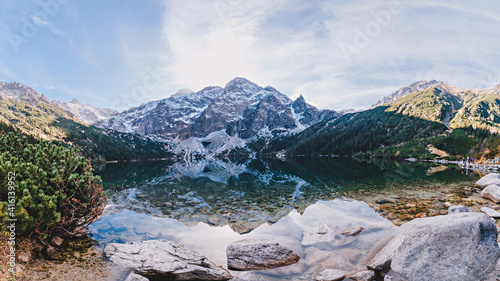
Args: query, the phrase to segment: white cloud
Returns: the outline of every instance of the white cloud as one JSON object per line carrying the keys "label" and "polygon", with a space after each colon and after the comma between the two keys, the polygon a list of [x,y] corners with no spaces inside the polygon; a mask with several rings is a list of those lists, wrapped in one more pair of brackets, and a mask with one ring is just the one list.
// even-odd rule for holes
{"label": "white cloud", "polygon": [[[499,43],[498,16],[499,7],[491,1],[470,2],[460,1],[441,3],[434,1],[396,1],[368,0],[352,2],[338,1],[316,1],[307,3],[291,0],[272,5],[263,1],[220,1],[211,2],[193,1],[170,1],[165,18],[164,29],[174,60],[169,69],[173,76],[172,84],[197,89],[209,85],[222,85],[235,76],[243,76],[262,84],[270,84],[294,98],[301,94],[310,102],[319,107],[340,108],[366,108],[397,88],[421,79],[438,79],[465,87],[485,87],[497,84],[500,77],[500,66],[493,62],[498,61],[496,49]],[[342,43],[356,47],[356,52],[347,59],[345,54],[340,47]],[[361,32],[365,34],[370,31],[367,44],[359,45],[356,36]],[[400,9],[394,10],[393,2],[400,3]],[[313,21],[306,16],[315,13]]]}
{"label": "white cloud", "polygon": [[223,85],[236,76],[242,76],[260,82],[265,81],[266,74],[261,62],[266,58],[259,53],[257,48],[262,22],[268,18],[283,1],[275,1],[271,4],[267,1],[209,1],[193,0],[191,1],[169,1],[164,25],[165,35],[172,53],[173,62],[169,68],[169,72],[173,74],[172,83],[195,89],[210,85]]}
{"label": "white cloud", "polygon": [[[321,108],[366,108],[394,90],[418,80],[438,79],[462,87],[479,88],[500,84],[500,54],[497,50],[500,43],[500,7],[496,0],[465,1],[401,0],[401,13],[391,13],[389,22],[376,26],[377,18],[386,15],[392,0],[362,0],[358,1],[320,0],[303,1],[299,0],[255,1],[233,0],[165,0],[161,2],[150,0],[119,5],[104,3],[96,8],[86,2],[72,2],[52,18],[37,17],[39,8],[36,4],[20,4],[12,0],[0,14],[0,35],[22,34],[24,17],[38,24],[39,34],[19,47],[23,51],[15,54],[7,40],[0,42],[0,76],[4,79],[15,79],[30,85],[54,86],[59,95],[73,93],[99,102],[98,96],[111,102],[125,98],[124,107],[137,105],[148,100],[164,98],[183,88],[197,90],[210,85],[222,86],[236,76],[245,77],[263,86],[270,85],[293,98],[303,94],[307,101]],[[154,87],[144,87],[151,69],[166,72]],[[356,44],[360,32],[366,33],[367,28],[374,33],[364,45]],[[149,88],[146,95],[129,98],[137,87]],[[340,46],[355,46],[355,52],[347,56]]]}

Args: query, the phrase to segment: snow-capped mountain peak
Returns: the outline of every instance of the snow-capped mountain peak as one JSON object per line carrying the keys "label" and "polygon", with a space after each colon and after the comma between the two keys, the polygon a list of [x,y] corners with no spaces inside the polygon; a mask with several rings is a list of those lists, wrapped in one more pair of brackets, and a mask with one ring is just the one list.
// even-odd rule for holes
{"label": "snow-capped mountain peak", "polygon": [[64,103],[55,102],[59,107],[63,108],[63,109],[72,113],[81,121],[88,124],[94,124],[117,114],[118,114],[118,111],[112,109],[104,108],[99,108],[89,104],[84,104],[76,99],[72,99],[69,103],[63,102]]}
{"label": "snow-capped mountain peak", "polygon": [[231,93],[255,93],[261,90],[263,88],[256,84],[244,78],[237,77],[232,80],[228,82],[224,88],[226,92]]}
{"label": "snow-capped mountain peak", "polygon": [[[207,87],[197,92],[191,92],[183,90],[165,99],[148,103],[136,108],[132,108],[98,123],[99,127],[151,136],[179,146],[177,150],[188,151],[190,146],[193,151],[210,153],[215,149],[217,153],[237,147],[241,147],[242,143],[258,135],[261,130],[268,130],[277,134],[294,133],[304,129],[313,124],[326,118],[330,118],[339,115],[331,110],[320,110],[306,103],[303,97],[295,106],[300,103],[300,113],[294,107],[294,102],[287,96],[270,86],[264,88],[244,78],[237,77],[226,84],[224,88],[213,86]],[[212,145],[206,145],[209,138]],[[221,140],[216,142],[216,137]]]}

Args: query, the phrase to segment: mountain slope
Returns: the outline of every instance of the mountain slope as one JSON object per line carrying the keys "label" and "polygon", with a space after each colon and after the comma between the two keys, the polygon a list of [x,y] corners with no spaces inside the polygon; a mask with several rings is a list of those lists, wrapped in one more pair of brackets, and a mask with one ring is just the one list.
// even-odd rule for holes
{"label": "mountain slope", "polygon": [[[312,126],[298,135],[274,140],[265,148],[265,152],[277,152],[284,149],[290,154],[316,155],[321,154],[345,154],[350,155],[362,152],[369,152],[373,155],[383,155],[402,156],[406,157],[428,155],[427,146],[432,144],[441,149],[445,148],[451,150],[453,155],[464,155],[481,151],[481,147],[485,147],[485,139],[490,138],[491,134],[500,132],[500,95],[497,94],[500,86],[477,90],[469,90],[449,85],[445,83],[436,81],[429,82],[418,82],[401,89],[382,100],[385,104],[360,113],[347,114],[337,119],[327,120]],[[417,90],[428,85],[427,89]]]}
{"label": "mountain slope", "polygon": [[162,158],[169,155],[166,151],[165,145],[146,138],[129,134],[97,128],[83,124],[71,113],[64,110],[48,99],[30,88],[17,83],[6,83],[0,82],[0,122],[11,125],[24,134],[53,141],[58,141],[78,146],[85,156],[97,160],[119,160],[149,158]]}
{"label": "mountain slope", "polygon": [[92,125],[117,114],[118,114],[118,111],[106,108],[99,108],[92,105],[86,104],[82,104],[79,100],[73,99],[70,103],[62,102],[64,103],[55,102],[56,105],[69,112],[76,116],[79,120],[87,124]]}
{"label": "mountain slope", "polygon": [[441,82],[434,80],[430,80],[432,81],[419,81],[407,86],[403,87],[399,89],[393,93],[383,98],[369,108],[374,108],[378,106],[384,105],[392,102],[400,98],[404,97],[408,95],[428,88],[433,87],[443,82]]}
{"label": "mountain slope", "polygon": [[279,151],[285,149],[288,154],[299,155],[350,155],[362,152],[372,151],[383,148],[387,146],[397,145],[417,139],[421,139],[436,136],[447,131],[447,127],[440,123],[426,120],[416,117],[399,113],[385,106],[381,106],[376,108],[358,113],[348,114],[333,120],[328,121],[324,121],[312,126],[296,136],[282,138],[272,141],[268,146],[265,152]]}
{"label": "mountain slope", "polygon": [[[420,115],[423,119],[441,122],[444,123],[452,129],[459,128],[470,127],[477,129],[487,130],[493,133],[500,133],[500,85],[482,89],[467,89],[451,85],[439,81],[434,80],[430,81],[420,81],[402,88],[386,97],[371,107],[373,108],[382,104],[394,106],[394,103],[401,105],[413,106],[413,111],[427,111],[427,115]],[[446,100],[437,100],[432,104],[426,104],[425,100],[416,101],[420,104],[409,104],[408,101],[415,98],[411,96],[424,89],[429,90],[433,89],[440,91]],[[435,109],[440,112],[430,112],[431,109]]]}
{"label": "mountain slope", "polygon": [[476,129],[483,129],[495,133],[500,134],[500,95],[496,94],[485,94],[487,95],[482,95],[471,98],[459,109],[450,121],[450,126],[453,128],[468,127],[472,127]]}

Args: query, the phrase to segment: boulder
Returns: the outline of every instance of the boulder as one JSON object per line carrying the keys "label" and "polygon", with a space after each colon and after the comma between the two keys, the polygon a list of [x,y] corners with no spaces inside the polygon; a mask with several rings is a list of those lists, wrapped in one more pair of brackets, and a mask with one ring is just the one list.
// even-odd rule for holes
{"label": "boulder", "polygon": [[104,254],[108,259],[116,264],[126,267],[143,276],[154,279],[195,280],[228,280],[232,278],[231,274],[226,270],[221,267],[216,265],[204,256],[196,252],[185,249],[182,246],[166,240],[151,240],[123,244],[111,243],[107,244],[104,249]]}
{"label": "boulder", "polygon": [[485,198],[489,199],[496,203],[499,203],[500,201],[500,186],[496,185],[487,185],[481,192],[481,196]]}
{"label": "boulder", "polygon": [[149,281],[149,279],[147,279],[147,278],[140,275],[136,274],[132,272],[131,272],[125,280],[126,281]]}
{"label": "boulder", "polygon": [[472,211],[465,206],[463,205],[457,205],[455,206],[450,206],[448,209],[448,214],[459,213],[466,212],[470,212]]}
{"label": "boulder", "polygon": [[339,270],[325,269],[327,270],[322,271],[316,278],[317,281],[332,281],[343,280],[346,276],[346,272]]}
{"label": "boulder", "polygon": [[375,280],[376,276],[375,277],[375,272],[371,270],[363,270],[365,271],[360,271],[350,276],[349,278],[356,281],[371,281]]}
{"label": "boulder", "polygon": [[401,231],[368,263],[369,268],[386,272],[390,269],[386,279],[395,281],[406,280],[410,281],[415,280],[424,281],[431,280],[452,281],[482,280],[494,269],[500,256],[500,249],[497,242],[498,231],[493,220],[483,213],[471,213],[467,212],[427,218],[419,218],[405,224],[401,227]]}
{"label": "boulder", "polygon": [[226,251],[228,263],[228,268],[234,270],[260,270],[274,268],[294,264],[299,261],[300,257],[291,250],[279,244],[278,242],[269,240],[241,240],[228,245]]}
{"label": "boulder", "polygon": [[497,211],[491,208],[487,207],[483,207],[479,210],[484,213],[490,217],[495,219],[500,218],[500,212]]}
{"label": "boulder", "polygon": [[476,182],[477,187],[478,186],[485,187],[489,185],[496,185],[500,186],[500,174],[496,173],[491,173],[484,176]]}

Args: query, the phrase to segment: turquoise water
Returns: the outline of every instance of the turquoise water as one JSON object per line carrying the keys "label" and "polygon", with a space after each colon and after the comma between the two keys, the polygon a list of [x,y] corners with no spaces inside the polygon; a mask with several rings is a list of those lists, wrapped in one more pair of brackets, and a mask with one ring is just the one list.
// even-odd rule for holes
{"label": "turquoise water", "polygon": [[[476,181],[478,176],[468,175],[456,166],[437,166],[430,163],[423,163],[329,158],[309,160],[304,158],[298,158],[291,161],[269,160],[257,160],[236,164],[219,160],[203,160],[188,162],[171,163],[162,161],[104,165],[96,172],[102,177],[106,191],[111,198],[102,218],[90,227],[95,239],[102,244],[113,242],[119,243],[162,238],[183,244],[187,247],[202,253],[219,265],[226,266],[225,249],[230,242],[249,238],[274,239],[294,250],[302,258],[297,264],[272,270],[248,272],[232,272],[236,280],[310,280],[323,269],[329,268],[350,271],[364,268],[364,260],[370,248],[378,241],[397,232],[398,228],[363,202],[348,199],[349,194],[362,190],[385,193],[396,192],[400,188],[419,188],[424,186],[449,185]],[[357,237],[348,237],[341,234],[343,230],[358,225],[366,229]],[[319,235],[315,229],[326,226],[328,234]]]}

